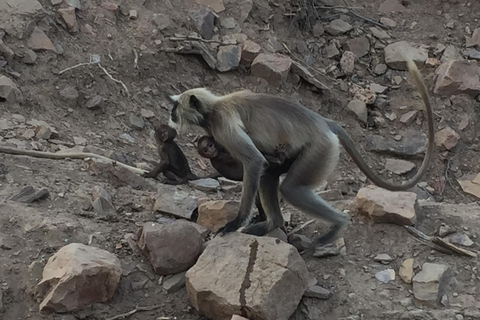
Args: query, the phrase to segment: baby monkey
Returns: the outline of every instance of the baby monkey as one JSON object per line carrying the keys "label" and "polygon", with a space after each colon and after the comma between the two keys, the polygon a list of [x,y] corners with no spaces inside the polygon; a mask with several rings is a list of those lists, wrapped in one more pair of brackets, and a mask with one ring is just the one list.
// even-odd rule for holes
{"label": "baby monkey", "polygon": [[[231,154],[212,137],[208,136],[202,136],[199,140],[197,146],[197,151],[202,157],[210,159],[211,164],[217,171],[221,175],[228,179],[236,181],[243,181],[243,165],[240,161],[235,159]],[[264,155],[269,164],[268,170],[274,170],[279,175],[287,171],[282,166],[285,161],[286,145],[282,144],[276,148],[274,155]],[[264,210],[261,204],[258,194],[255,201],[258,211],[258,221],[266,221],[266,216]]]}
{"label": "baby monkey", "polygon": [[154,126],[155,132],[154,136],[157,144],[158,153],[161,160],[154,168],[154,169],[145,174],[144,177],[151,178],[156,178],[161,172],[167,179],[162,183],[173,185],[181,184],[191,180],[200,179],[194,174],[193,174],[190,168],[186,157],[174,140],[177,135],[177,131],[167,125],[162,125],[158,126]]}

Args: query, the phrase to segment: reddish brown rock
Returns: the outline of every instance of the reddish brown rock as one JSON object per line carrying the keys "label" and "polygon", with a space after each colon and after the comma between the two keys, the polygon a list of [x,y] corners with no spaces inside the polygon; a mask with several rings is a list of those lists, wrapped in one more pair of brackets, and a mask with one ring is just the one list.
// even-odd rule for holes
{"label": "reddish brown rock", "polygon": [[438,147],[442,148],[445,150],[450,150],[456,146],[460,137],[460,136],[456,131],[449,127],[445,127],[445,128],[437,132],[435,136],[435,142],[437,146]]}
{"label": "reddish brown rock", "polygon": [[247,66],[250,66],[253,61],[258,55],[262,49],[260,45],[250,40],[246,40],[243,44],[243,47],[241,57],[241,62]]}
{"label": "reddish brown rock", "polygon": [[228,222],[232,220],[237,216],[239,203],[235,201],[219,200],[214,201],[208,201],[203,203],[199,205],[198,210],[198,214],[197,223],[213,232],[219,231],[217,230],[222,227]]}
{"label": "reddish brown rock", "polygon": [[57,9],[66,24],[70,32],[77,32],[79,31],[79,27],[77,21],[75,13],[75,8],[69,6],[69,7]]}
{"label": "reddish brown rock", "polygon": [[413,225],[416,221],[416,214],[415,209],[417,201],[417,195],[412,192],[394,192],[375,186],[369,186],[360,189],[357,194],[356,199],[357,208],[359,212],[368,214],[374,221],[390,223],[401,225]]}
{"label": "reddish brown rock", "polygon": [[434,89],[434,93],[446,96],[455,95],[465,93],[474,96],[480,92],[479,68],[476,61],[452,60],[444,63],[438,67],[436,71],[437,77]]}
{"label": "reddish brown rock", "polygon": [[138,246],[148,258],[155,272],[160,275],[176,274],[186,270],[193,266],[201,252],[203,243],[203,238],[197,230],[187,221],[180,220],[175,222],[167,224],[162,224],[150,222],[144,224],[138,242]]}
{"label": "reddish brown rock", "polygon": [[56,52],[56,48],[52,42],[48,37],[40,28],[36,27],[33,30],[31,35],[27,42],[27,46],[30,48],[35,51],[44,50],[49,50],[55,52]]}
{"label": "reddish brown rock", "polygon": [[72,243],[62,248],[55,254],[49,258],[43,272],[42,279],[37,288],[40,296],[44,296],[43,300],[40,304],[40,311],[53,312],[68,312],[81,309],[93,303],[98,303],[105,302],[111,299],[118,285],[122,272],[120,260],[114,255],[108,251],[78,243]]}
{"label": "reddish brown rock", "polygon": [[233,314],[247,314],[250,319],[276,320],[288,320],[297,307],[308,285],[308,274],[305,263],[296,248],[275,238],[265,237],[257,237],[240,233],[231,233],[225,236],[214,238],[208,245],[194,266],[186,272],[186,286],[188,295],[193,306],[208,318],[220,320],[230,320]]}
{"label": "reddish brown rock", "polygon": [[291,60],[288,58],[278,54],[259,54],[253,61],[251,67],[251,72],[252,76],[260,77],[265,79],[271,84],[277,86],[283,83],[287,78],[291,65]]}

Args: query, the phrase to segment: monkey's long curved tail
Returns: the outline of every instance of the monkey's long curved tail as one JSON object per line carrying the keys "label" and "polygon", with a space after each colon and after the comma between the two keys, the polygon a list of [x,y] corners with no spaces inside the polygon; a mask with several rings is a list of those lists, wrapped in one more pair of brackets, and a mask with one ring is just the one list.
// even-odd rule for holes
{"label": "monkey's long curved tail", "polygon": [[433,119],[433,112],[426,86],[416,65],[411,59],[407,59],[408,68],[425,105],[428,129],[428,140],[427,149],[422,163],[418,171],[411,179],[404,183],[399,185],[388,182],[376,175],[364,160],[356,148],[351,138],[343,128],[331,120],[326,119],[328,126],[338,137],[341,143],[356,164],[365,175],[376,185],[382,188],[393,191],[404,191],[416,185],[423,177],[432,159],[435,147],[434,139],[435,137],[435,131]]}

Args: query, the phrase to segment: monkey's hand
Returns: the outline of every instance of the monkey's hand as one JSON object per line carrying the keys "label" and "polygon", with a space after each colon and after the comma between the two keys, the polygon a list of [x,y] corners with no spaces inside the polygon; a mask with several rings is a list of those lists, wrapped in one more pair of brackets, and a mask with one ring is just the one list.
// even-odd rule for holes
{"label": "monkey's hand", "polygon": [[218,230],[215,234],[215,236],[219,235],[222,236],[228,233],[233,232],[237,230],[242,226],[243,222],[243,221],[238,217],[233,220],[229,222],[223,227]]}

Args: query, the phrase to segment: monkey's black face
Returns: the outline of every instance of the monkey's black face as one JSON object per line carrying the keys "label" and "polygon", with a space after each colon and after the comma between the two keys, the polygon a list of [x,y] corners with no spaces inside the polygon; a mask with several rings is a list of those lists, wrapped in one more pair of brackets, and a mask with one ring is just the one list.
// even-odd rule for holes
{"label": "monkey's black face", "polygon": [[178,115],[177,111],[178,107],[178,102],[175,102],[173,107],[171,111],[170,119],[173,121],[171,122],[178,123]]}
{"label": "monkey's black face", "polygon": [[212,140],[205,140],[200,142],[198,147],[198,151],[202,157],[209,158],[215,158],[217,157],[219,152],[218,149],[215,144]]}

